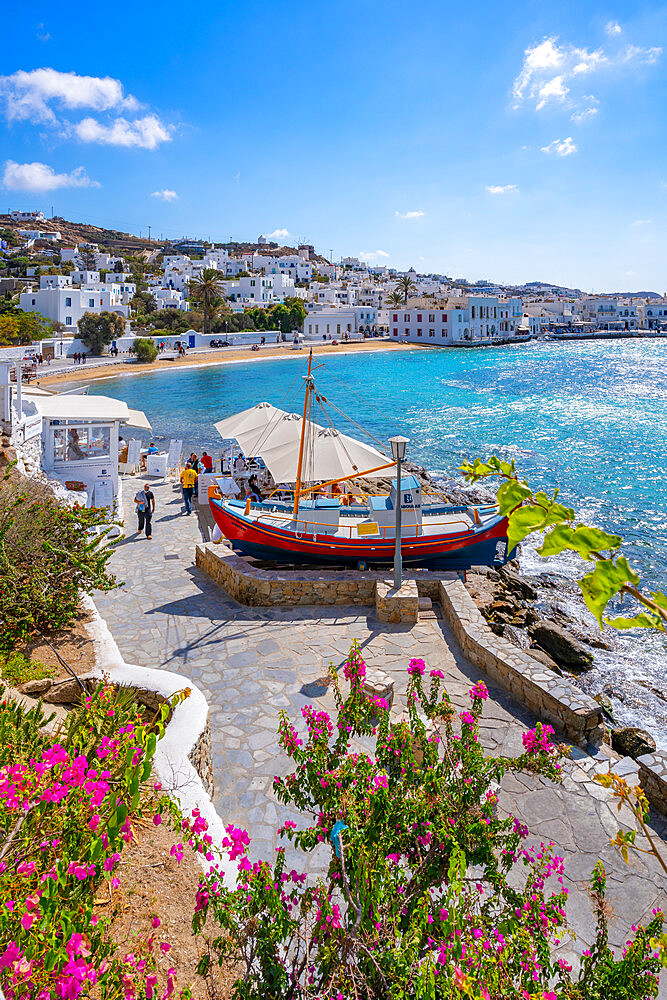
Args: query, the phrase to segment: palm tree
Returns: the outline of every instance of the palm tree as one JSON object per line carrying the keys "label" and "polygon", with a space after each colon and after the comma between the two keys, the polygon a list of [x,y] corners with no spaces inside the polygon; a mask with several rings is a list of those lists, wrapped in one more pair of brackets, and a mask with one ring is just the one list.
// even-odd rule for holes
{"label": "palm tree", "polygon": [[410,295],[417,292],[417,287],[409,275],[404,275],[399,278],[395,291],[397,292],[402,296],[404,305],[407,305],[407,302]]}
{"label": "palm tree", "polygon": [[403,297],[398,290],[394,290],[389,297],[389,304],[395,307],[400,307],[403,303]]}
{"label": "palm tree", "polygon": [[194,280],[190,285],[191,297],[201,303],[204,315],[204,335],[210,335],[212,318],[219,307],[224,295],[222,287],[222,276],[220,272],[211,268],[205,268],[198,279]]}

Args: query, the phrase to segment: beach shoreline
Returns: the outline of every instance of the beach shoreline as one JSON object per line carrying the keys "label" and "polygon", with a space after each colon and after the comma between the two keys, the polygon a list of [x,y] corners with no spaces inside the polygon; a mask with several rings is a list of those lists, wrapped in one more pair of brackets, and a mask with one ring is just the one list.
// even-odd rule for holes
{"label": "beach shoreline", "polygon": [[121,362],[87,369],[84,364],[72,371],[42,375],[34,383],[39,386],[46,386],[85,381],[89,382],[121,376],[137,375],[153,372],[170,372],[176,369],[187,369],[197,367],[208,367],[235,363],[305,357],[307,353],[306,347],[312,347],[313,355],[366,353],[370,351],[395,350],[414,350],[414,344],[405,344],[382,339],[342,343],[336,345],[320,343],[305,345],[302,351],[294,351],[291,344],[279,347],[264,348],[259,351],[252,351],[250,347],[212,350],[204,353],[171,360],[161,359],[149,364]]}

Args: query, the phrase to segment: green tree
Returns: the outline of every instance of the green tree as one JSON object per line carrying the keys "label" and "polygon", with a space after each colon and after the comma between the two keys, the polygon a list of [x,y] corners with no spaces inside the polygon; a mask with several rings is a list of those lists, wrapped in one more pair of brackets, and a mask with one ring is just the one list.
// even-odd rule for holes
{"label": "green tree", "polygon": [[143,363],[149,363],[154,362],[158,354],[158,350],[153,340],[149,338],[136,338],[133,343],[133,348],[137,361]]}
{"label": "green tree", "polygon": [[78,256],[81,262],[81,270],[96,270],[96,251],[89,245],[84,245],[79,248]]}
{"label": "green tree", "polygon": [[53,328],[51,322],[37,312],[26,312],[17,308],[11,302],[8,309],[5,299],[0,308],[0,345],[26,345],[53,335]]}
{"label": "green tree", "polygon": [[409,275],[402,275],[398,280],[395,290],[402,298],[403,304],[407,304],[408,298],[417,291],[417,287]]}
{"label": "green tree", "polygon": [[211,334],[213,316],[218,312],[224,300],[224,290],[222,276],[218,270],[210,268],[205,268],[198,279],[189,284],[191,297],[201,305],[204,315],[204,327],[203,332],[206,336]]}
{"label": "green tree", "polygon": [[157,301],[149,292],[143,291],[136,292],[130,304],[138,313],[142,313],[146,315],[157,311],[158,307]]}
{"label": "green tree", "polygon": [[122,336],[125,331],[125,318],[121,315],[107,311],[103,311],[98,314],[89,312],[85,313],[78,322],[79,337],[91,351],[93,355],[101,355],[105,346],[107,346],[115,339]]}
{"label": "green tree", "polygon": [[399,307],[403,305],[403,297],[399,291],[395,290],[389,295],[389,304],[394,307]]}

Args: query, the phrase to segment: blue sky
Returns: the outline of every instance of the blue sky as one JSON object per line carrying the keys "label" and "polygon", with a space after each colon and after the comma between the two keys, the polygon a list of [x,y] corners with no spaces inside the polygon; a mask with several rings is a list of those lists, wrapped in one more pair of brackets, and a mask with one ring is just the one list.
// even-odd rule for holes
{"label": "blue sky", "polygon": [[549,280],[597,291],[667,288],[667,117],[667,7],[634,3],[538,2],[457,4],[419,0],[409,5],[388,0],[286,0],[184,4],[167,1],[132,5],[16,4],[3,12],[6,45],[0,79],[0,201],[4,209],[39,207],[70,219],[136,232],[243,240],[278,231],[280,241],[308,240],[326,255],[363,255],[377,264],[501,281]]}

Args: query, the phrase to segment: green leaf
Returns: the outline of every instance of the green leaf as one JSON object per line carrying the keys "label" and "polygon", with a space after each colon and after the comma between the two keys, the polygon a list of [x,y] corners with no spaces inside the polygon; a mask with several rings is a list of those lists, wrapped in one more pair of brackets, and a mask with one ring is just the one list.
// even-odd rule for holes
{"label": "green leaf", "polygon": [[667,612],[667,595],[663,594],[664,593],[657,591],[659,592],[650,592],[650,596],[656,605]]}
{"label": "green leaf", "polygon": [[665,631],[665,622],[657,615],[653,615],[642,612],[630,618],[623,617],[619,617],[612,619],[604,619],[605,623],[617,629],[642,628],[647,628]]}
{"label": "green leaf", "polygon": [[498,489],[497,494],[497,499],[499,507],[499,514],[503,516],[509,513],[521,505],[524,500],[532,496],[532,492],[530,488],[514,479],[510,479],[503,482]]}
{"label": "green leaf", "polygon": [[597,562],[593,571],[587,574],[578,582],[588,609],[595,615],[602,629],[603,623],[603,614],[607,604],[627,584],[637,586],[640,578],[634,573],[625,557],[619,556],[615,563],[612,559]]}
{"label": "green leaf", "polygon": [[570,548],[570,542],[574,531],[568,524],[558,524],[547,533],[541,547],[537,549],[538,554],[546,557],[558,554]]}
{"label": "green leaf", "polygon": [[580,524],[575,530],[571,540],[571,547],[586,559],[590,558],[591,553],[609,550],[616,551],[622,543],[622,536],[613,535],[596,528]]}
{"label": "green leaf", "polygon": [[515,510],[509,517],[508,538],[508,552],[510,552],[525,538],[532,533],[541,529],[544,525],[545,513],[542,508],[530,506],[524,506]]}

